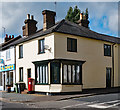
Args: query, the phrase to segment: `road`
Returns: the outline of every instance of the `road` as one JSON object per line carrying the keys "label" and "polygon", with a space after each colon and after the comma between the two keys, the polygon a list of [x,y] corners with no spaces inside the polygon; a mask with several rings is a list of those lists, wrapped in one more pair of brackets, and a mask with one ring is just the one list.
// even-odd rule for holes
{"label": "road", "polygon": [[56,108],[62,110],[64,110],[72,108],[76,108],[82,110],[90,110],[95,109],[93,110],[100,109],[115,110],[113,109],[118,110],[120,110],[120,93],[115,93],[113,94],[107,94],[101,95],[97,95],[86,97],[76,98],[67,100],[55,101],[34,102],[35,103],[30,102],[32,103],[15,103],[5,102],[1,103],[4,105],[1,107],[6,108]]}

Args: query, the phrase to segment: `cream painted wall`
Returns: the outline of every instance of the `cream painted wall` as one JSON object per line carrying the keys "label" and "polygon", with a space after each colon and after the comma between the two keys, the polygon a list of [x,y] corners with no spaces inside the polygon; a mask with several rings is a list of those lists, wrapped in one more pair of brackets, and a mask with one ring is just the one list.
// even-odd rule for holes
{"label": "cream painted wall", "polygon": [[118,49],[118,75],[119,87],[120,85],[120,44],[117,46],[119,46]]}
{"label": "cream painted wall", "polygon": [[[26,42],[23,43],[23,58],[21,59],[19,59],[19,45],[20,45],[22,44],[17,45],[16,48],[16,77],[17,75],[16,80],[18,83],[19,79],[19,68],[22,67],[23,67],[23,72],[24,76],[22,77],[25,79],[23,79],[26,84],[27,84],[27,69],[31,68],[31,77],[34,78],[35,78],[35,68],[33,63],[31,62],[38,61],[52,59],[54,58],[54,34],[50,34],[43,37],[40,37],[30,41]],[[38,40],[42,39],[45,38],[45,45],[47,45],[51,48],[51,52],[47,50],[44,51],[46,52],[42,54],[38,54]]]}
{"label": "cream painted wall", "polygon": [[[104,56],[104,44],[108,44],[112,45],[112,43],[102,41],[93,39],[91,39],[80,37],[75,36],[66,34],[55,33],[55,58],[68,59],[77,60],[86,61],[83,65],[83,74],[82,72],[83,78],[83,88],[102,88],[106,87],[106,67],[111,67],[112,69],[112,57],[108,57]],[[77,40],[77,53],[75,52],[67,52],[67,37],[72,38],[78,39]]]}
{"label": "cream painted wall", "polygon": [[[83,78],[83,88],[105,88],[106,86],[106,67],[108,67],[112,68],[112,57],[108,57],[104,56],[104,44],[108,44],[112,45],[112,43],[107,42],[98,40],[75,36],[66,34],[54,33],[55,34],[50,34],[43,37],[40,37],[30,41],[23,43],[23,58],[21,59],[19,59],[19,46],[20,44],[16,46],[16,72],[17,78],[16,80],[18,83],[19,79],[19,67],[23,67],[24,79],[24,81],[27,85],[27,69],[30,68],[31,68],[32,78],[35,78],[35,68],[33,63],[31,62],[38,61],[52,59],[58,59],[58,58],[62,59],[66,59],[77,60],[86,61],[83,65],[83,74],[82,72]],[[118,70],[120,75],[120,60],[119,55],[120,57],[120,46],[119,44],[119,49],[117,44],[116,43],[115,52],[115,67],[114,86],[118,86],[118,76],[120,77],[118,74]],[[67,52],[67,37],[72,38],[76,38],[77,40],[77,52]],[[38,54],[38,40],[44,38],[45,38],[45,45],[49,45],[50,48],[51,46],[51,51],[50,53],[47,49],[44,54]],[[52,87],[51,90],[49,86],[49,89],[48,86],[35,85],[35,90],[38,91],[42,89],[40,88],[44,88],[43,91],[48,91],[46,92],[52,91],[50,92],[55,91],[52,89],[57,87],[52,85],[51,86]],[[56,88],[60,89],[57,91],[67,91],[64,85],[61,90],[61,86],[60,86]],[[77,91],[81,91],[82,87],[82,85],[80,88],[76,89]],[[69,87],[68,86],[69,89],[68,90],[72,91],[73,87]],[[118,57],[119,59],[119,61],[118,62]],[[74,87],[75,89],[77,86]],[[120,81],[119,84],[120,86]]]}

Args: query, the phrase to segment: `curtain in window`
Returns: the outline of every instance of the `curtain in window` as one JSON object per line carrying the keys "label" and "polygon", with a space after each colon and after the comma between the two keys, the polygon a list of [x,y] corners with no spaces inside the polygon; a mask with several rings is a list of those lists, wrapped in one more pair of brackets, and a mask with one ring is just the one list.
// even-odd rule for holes
{"label": "curtain in window", "polygon": [[48,65],[46,64],[41,65],[43,64],[39,65],[37,65],[37,69],[36,78],[36,84],[47,84],[48,82]]}

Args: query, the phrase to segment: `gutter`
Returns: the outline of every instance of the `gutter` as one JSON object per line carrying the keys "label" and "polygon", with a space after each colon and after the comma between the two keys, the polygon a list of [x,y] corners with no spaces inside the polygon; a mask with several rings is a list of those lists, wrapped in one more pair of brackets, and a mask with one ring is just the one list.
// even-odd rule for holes
{"label": "gutter", "polygon": [[114,45],[116,44],[115,42],[112,46],[112,66],[113,78],[112,86],[114,87]]}

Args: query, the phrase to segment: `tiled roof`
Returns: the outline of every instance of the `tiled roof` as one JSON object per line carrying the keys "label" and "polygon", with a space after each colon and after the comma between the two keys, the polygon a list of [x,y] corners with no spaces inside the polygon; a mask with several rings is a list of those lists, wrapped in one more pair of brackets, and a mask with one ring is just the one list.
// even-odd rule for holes
{"label": "tiled roof", "polygon": [[10,46],[14,46],[14,42],[18,41],[21,37],[22,38],[20,35],[4,43],[0,44],[0,51],[4,50],[10,47]]}
{"label": "tiled roof", "polygon": [[64,20],[62,20],[57,23],[52,27],[44,31],[42,29],[38,31],[34,34],[27,37],[22,38],[12,43],[14,44],[11,45],[16,45],[22,43],[33,39],[36,38],[46,35],[53,32],[57,32],[67,34],[75,35],[79,37],[84,37],[92,39],[100,40],[109,42],[113,43],[117,43],[120,44],[120,38],[106,35],[98,33],[93,31],[88,28],[86,28],[75,23],[73,23],[69,21],[62,19]]}

